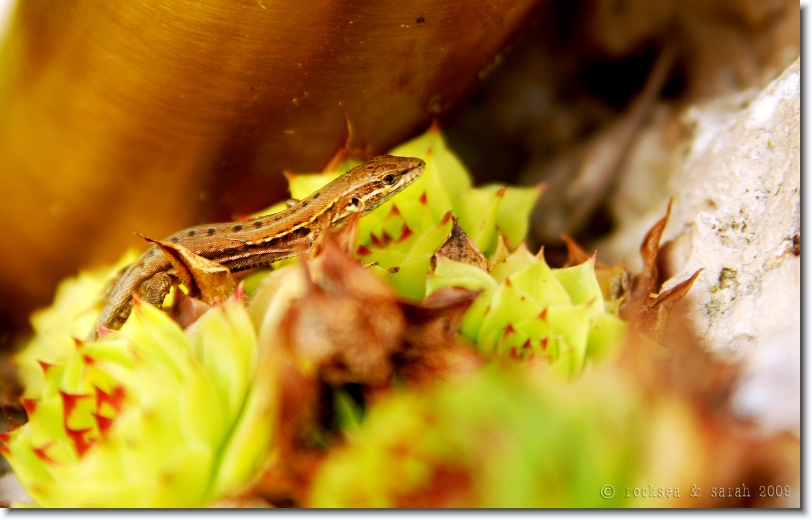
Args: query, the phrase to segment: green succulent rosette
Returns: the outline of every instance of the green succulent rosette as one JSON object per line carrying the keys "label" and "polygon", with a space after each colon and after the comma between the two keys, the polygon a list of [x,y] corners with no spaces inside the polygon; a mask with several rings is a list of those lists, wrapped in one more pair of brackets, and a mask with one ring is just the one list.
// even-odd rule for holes
{"label": "green succulent rosette", "polygon": [[472,187],[471,179],[464,166],[447,147],[439,131],[433,129],[421,136],[391,151],[393,155],[414,156],[426,160],[426,171],[416,182],[361,223],[359,227],[359,257],[366,262],[377,262],[372,268],[394,285],[402,296],[409,299],[420,300],[425,296],[425,277],[429,271],[431,257],[449,234],[452,224],[449,218],[449,212],[459,219],[459,224],[482,252],[489,254],[496,250],[498,233],[503,234],[509,244],[517,245],[524,239],[528,229],[529,214],[541,193],[540,187],[522,188],[493,185],[478,188]]}
{"label": "green succulent rosette", "polygon": [[427,294],[431,293],[442,287],[459,286],[481,292],[464,316],[460,332],[481,351],[522,360],[544,358],[565,373],[575,375],[581,372],[587,360],[599,358],[616,349],[626,337],[627,324],[617,316],[617,302],[606,302],[596,275],[594,258],[573,267],[553,269],[548,266],[541,251],[534,257],[523,244],[510,255],[503,248],[490,259],[491,269],[489,273],[481,268],[439,256],[434,271],[427,281]]}
{"label": "green succulent rosette", "polygon": [[109,277],[135,258],[130,254],[115,267],[88,273],[61,283],[54,305],[32,318],[36,336],[15,358],[25,390],[23,401],[29,415],[28,423],[4,436],[3,453],[21,483],[37,505],[45,507],[186,507],[204,505],[237,490],[252,478],[266,458],[271,436],[273,386],[265,378],[254,378],[259,358],[254,330],[240,297],[231,299],[211,309],[185,332],[160,309],[137,301],[130,318],[121,331],[94,342],[74,341],[90,328],[96,316],[89,310]]}

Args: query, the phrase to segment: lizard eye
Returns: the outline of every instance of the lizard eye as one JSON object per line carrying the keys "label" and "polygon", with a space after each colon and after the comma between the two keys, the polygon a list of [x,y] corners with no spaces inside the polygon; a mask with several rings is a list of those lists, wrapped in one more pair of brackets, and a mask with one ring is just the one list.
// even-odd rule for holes
{"label": "lizard eye", "polygon": [[385,176],[382,179],[385,184],[390,185],[394,184],[397,179],[397,175],[392,173],[390,173]]}

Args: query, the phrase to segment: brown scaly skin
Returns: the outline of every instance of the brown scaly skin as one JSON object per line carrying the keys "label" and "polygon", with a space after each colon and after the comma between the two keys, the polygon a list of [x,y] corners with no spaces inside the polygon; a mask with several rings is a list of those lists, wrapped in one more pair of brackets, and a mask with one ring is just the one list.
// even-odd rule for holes
{"label": "brown scaly skin", "polygon": [[[236,222],[202,225],[188,228],[167,237],[164,241],[178,244],[198,255],[221,264],[233,272],[255,268],[294,256],[300,252],[308,250],[324,231],[341,227],[350,216],[358,213],[367,214],[414,182],[424,172],[425,164],[421,159],[380,155],[364,164],[357,166],[286,210],[278,213]],[[127,268],[113,284],[91,337],[97,339],[100,327],[118,330],[127,319],[132,309],[133,294],[158,307],[171,288],[175,274],[169,259],[158,245],[153,245],[133,264]]]}

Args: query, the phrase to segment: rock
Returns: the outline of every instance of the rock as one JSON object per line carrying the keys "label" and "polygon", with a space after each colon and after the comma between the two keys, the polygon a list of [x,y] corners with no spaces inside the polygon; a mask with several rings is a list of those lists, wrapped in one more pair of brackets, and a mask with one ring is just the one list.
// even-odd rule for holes
{"label": "rock", "polygon": [[[739,415],[756,419],[765,430],[800,430],[800,63],[797,59],[781,76],[760,92],[752,90],[724,97],[685,111],[678,122],[685,137],[674,140],[674,121],[667,120],[647,131],[638,141],[612,202],[621,229],[598,250],[617,260],[625,258],[633,268],[641,236],[663,214],[668,196],[674,196],[674,210],[663,240],[671,240],[667,248],[667,271],[675,275],[663,285],[665,289],[683,280],[699,268],[705,268],[686,299],[688,315],[701,343],[709,350],[730,355],[743,363],[743,377],[732,402]],[[650,190],[635,190],[645,177]]]}

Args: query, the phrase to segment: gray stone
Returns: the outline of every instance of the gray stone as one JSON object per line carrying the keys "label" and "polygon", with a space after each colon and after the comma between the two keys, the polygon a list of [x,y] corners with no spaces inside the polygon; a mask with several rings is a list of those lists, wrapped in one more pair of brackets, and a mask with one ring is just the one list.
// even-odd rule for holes
{"label": "gray stone", "polygon": [[612,202],[621,229],[597,250],[612,260],[626,259],[632,268],[640,268],[637,250],[646,230],[664,213],[668,196],[674,196],[674,209],[663,239],[672,241],[667,250],[667,266],[674,277],[664,284],[665,289],[689,277],[696,269],[704,268],[685,301],[689,317],[703,347],[743,362],[743,377],[733,401],[738,414],[756,419],[764,429],[800,431],[800,61],[796,60],[783,74],[761,91],[752,90],[731,95],[688,109],[678,119],[683,138],[674,140],[674,120],[667,117],[644,133],[633,150]]}

